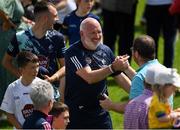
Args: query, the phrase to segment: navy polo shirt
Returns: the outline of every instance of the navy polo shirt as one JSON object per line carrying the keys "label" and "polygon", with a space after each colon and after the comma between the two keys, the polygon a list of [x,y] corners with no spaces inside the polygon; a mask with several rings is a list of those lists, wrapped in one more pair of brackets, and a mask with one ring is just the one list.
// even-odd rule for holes
{"label": "navy polo shirt", "polygon": [[91,13],[90,13],[83,17],[80,17],[75,14],[76,10],[70,13],[70,14],[66,16],[63,22],[63,24],[62,33],[67,36],[68,36],[69,40],[69,44],[71,45],[76,42],[80,40],[80,25],[83,20],[88,17],[90,17],[94,18],[100,22],[100,20],[98,16]]}
{"label": "navy polo shirt", "polygon": [[[74,124],[78,127],[71,127],[74,128],[79,128],[78,123],[83,129],[83,125],[86,128],[94,128],[92,127],[98,128],[99,124],[103,126],[102,124],[107,121],[111,122],[109,118],[110,118],[106,111],[102,109],[99,103],[98,95],[101,93],[107,93],[106,79],[103,80],[93,84],[88,84],[86,81],[76,74],[76,71],[87,66],[90,66],[92,70],[96,70],[107,66],[113,62],[115,57],[114,57],[113,53],[110,49],[110,48],[105,45],[101,44],[98,46],[96,50],[93,51],[85,49],[80,41],[70,47],[66,52],[65,55],[66,77],[65,98],[65,103],[69,106],[70,110],[70,125]],[[96,126],[93,122],[95,121],[100,122],[97,127]],[[101,128],[106,128],[104,125],[104,127]]]}
{"label": "navy polo shirt", "polygon": [[45,36],[40,39],[37,38],[33,35],[31,27],[27,30],[16,33],[15,37],[11,40],[11,42],[8,47],[7,52],[10,55],[14,57],[16,57],[19,52],[24,51],[29,51],[37,55],[40,61],[40,65],[48,70],[49,76],[53,75],[58,69],[57,57],[58,58],[64,58],[65,50],[66,50],[65,46],[65,42],[62,34],[54,30],[49,30],[45,35]]}
{"label": "navy polo shirt", "polygon": [[52,129],[51,124],[47,121],[48,115],[45,114],[39,111],[35,110],[34,110],[31,116],[28,117],[25,121],[23,125],[23,129],[39,129],[50,130]]}

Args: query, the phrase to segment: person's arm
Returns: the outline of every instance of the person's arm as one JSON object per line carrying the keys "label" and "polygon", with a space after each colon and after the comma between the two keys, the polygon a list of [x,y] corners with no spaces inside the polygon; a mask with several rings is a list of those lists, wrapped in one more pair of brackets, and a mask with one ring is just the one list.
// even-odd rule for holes
{"label": "person's arm", "polygon": [[169,115],[165,115],[161,117],[158,117],[158,120],[161,122],[165,122],[172,121],[179,117],[180,117],[180,112],[178,112],[172,111]]}
{"label": "person's arm", "polygon": [[35,22],[23,16],[21,17],[23,18],[21,18],[23,22],[27,24],[28,25],[32,26],[36,23]]}
{"label": "person's arm", "polygon": [[14,57],[11,56],[7,53],[5,53],[5,54],[2,61],[2,65],[10,72],[17,77],[20,77],[20,74],[18,68],[17,68],[13,65],[13,61]]}
{"label": "person's arm", "polygon": [[112,64],[106,67],[98,69],[99,70],[90,70],[92,69],[88,66],[85,67],[77,70],[76,73],[78,75],[82,78],[89,84],[97,83],[98,82],[104,79],[111,74],[117,71],[125,70],[124,69],[124,67],[128,66],[126,65],[126,61],[127,61],[129,57],[125,57],[127,58],[115,60]]}
{"label": "person's arm", "polygon": [[7,118],[10,123],[14,126],[17,128],[15,129],[21,129],[23,127],[21,125],[16,118],[14,114],[7,113]]}
{"label": "person's arm", "polygon": [[129,78],[131,81],[132,79],[136,74],[136,71],[130,66],[128,66],[128,68],[123,71]]}
{"label": "person's arm", "polygon": [[10,84],[7,88],[2,102],[0,109],[4,111],[5,113],[6,111],[8,121],[18,129],[21,129],[21,125],[16,118],[14,114],[15,114],[15,105],[16,107],[14,96],[14,92],[13,87],[14,89],[14,84]]}
{"label": "person's arm", "polygon": [[6,31],[10,29],[11,28],[16,28],[16,26],[9,18],[4,12],[5,11],[0,10],[0,19],[2,19],[3,23],[2,27],[3,31]]}
{"label": "person's arm", "polygon": [[[129,61],[127,61],[126,65],[122,71],[127,75],[130,80],[132,80],[132,78],[136,75],[136,71],[130,66]],[[126,58],[130,58],[129,57],[128,55],[124,55],[120,56],[117,56],[115,60],[117,60],[121,59],[122,60]]]}
{"label": "person's arm", "polygon": [[44,77],[47,81],[53,83],[51,82],[57,81],[65,76],[65,69],[64,62],[64,58],[60,58],[59,60],[58,58],[58,61],[61,67],[57,72],[50,77],[48,75],[44,75]]}
{"label": "person's arm", "polygon": [[76,71],[77,76],[78,75],[83,79],[89,84],[97,83],[98,82],[104,79],[111,74],[112,74],[112,73],[109,68],[109,67],[102,68],[97,70],[90,70],[92,69],[88,66],[85,67]]}
{"label": "person's arm", "polygon": [[62,0],[56,4],[55,5],[57,10],[59,10],[64,9],[67,5],[67,0]]}
{"label": "person's arm", "polygon": [[110,111],[110,110],[116,112],[120,113],[124,113],[125,112],[125,108],[128,103],[129,102],[119,103],[121,102],[116,103],[111,101],[107,95],[105,100],[101,100],[99,101],[101,106],[102,107],[107,110]]}
{"label": "person's arm", "polygon": [[[64,58],[60,58],[59,61],[60,66],[64,68],[64,73],[63,73],[59,71],[58,72],[60,73],[58,73],[60,80],[60,85],[59,89],[60,95],[60,101],[63,102],[64,102],[64,98],[65,86],[65,62]],[[60,79],[60,77],[61,77],[61,78]]]}
{"label": "person's arm", "polygon": [[114,78],[116,82],[119,86],[120,87],[121,87],[128,93],[129,93],[131,85],[131,82],[129,78],[123,73],[120,74],[116,76],[114,76]]}

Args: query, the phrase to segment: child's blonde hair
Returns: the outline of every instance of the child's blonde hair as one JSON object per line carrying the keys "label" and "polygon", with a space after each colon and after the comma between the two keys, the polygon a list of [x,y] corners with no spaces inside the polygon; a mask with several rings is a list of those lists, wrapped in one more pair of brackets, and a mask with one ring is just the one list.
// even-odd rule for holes
{"label": "child's blonde hair", "polygon": [[166,98],[165,97],[164,89],[168,86],[172,85],[173,84],[168,84],[162,85],[157,84],[153,85],[153,90],[156,94],[158,97],[159,101],[164,103],[168,102]]}

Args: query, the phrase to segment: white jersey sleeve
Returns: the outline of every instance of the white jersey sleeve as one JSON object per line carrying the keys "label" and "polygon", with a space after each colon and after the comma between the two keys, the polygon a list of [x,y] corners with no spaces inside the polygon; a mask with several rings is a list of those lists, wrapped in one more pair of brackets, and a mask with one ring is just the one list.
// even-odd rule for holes
{"label": "white jersey sleeve", "polygon": [[2,102],[1,107],[0,109],[8,113],[13,114],[14,114],[15,111],[14,108],[15,110],[14,106],[15,106],[14,102],[14,98],[12,88],[13,84],[10,84],[7,89],[5,93],[4,98]]}

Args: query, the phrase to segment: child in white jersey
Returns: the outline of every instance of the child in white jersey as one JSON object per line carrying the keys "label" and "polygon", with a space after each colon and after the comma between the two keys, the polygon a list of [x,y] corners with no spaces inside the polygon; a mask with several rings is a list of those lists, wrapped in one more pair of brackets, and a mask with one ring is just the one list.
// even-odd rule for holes
{"label": "child in white jersey", "polygon": [[32,84],[39,81],[40,79],[36,77],[38,73],[39,65],[39,61],[37,56],[36,55],[29,52],[23,51],[25,52],[20,52],[16,59],[19,70],[20,74],[21,72],[21,77],[15,81],[10,84],[7,89],[0,109],[6,112],[7,114],[8,121],[17,129],[21,129],[24,122],[27,117],[32,114],[33,108],[33,104],[31,99],[29,95],[29,93],[31,89]]}

